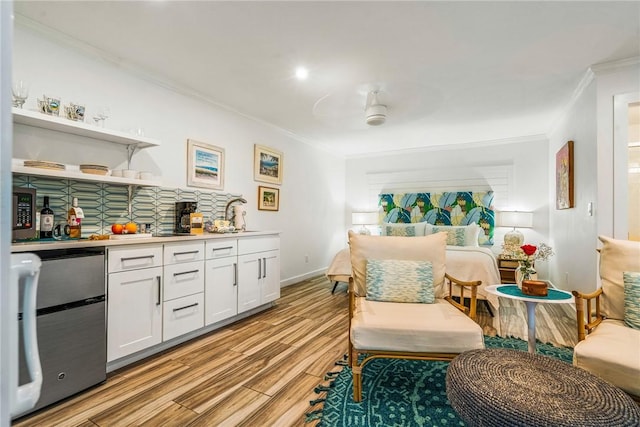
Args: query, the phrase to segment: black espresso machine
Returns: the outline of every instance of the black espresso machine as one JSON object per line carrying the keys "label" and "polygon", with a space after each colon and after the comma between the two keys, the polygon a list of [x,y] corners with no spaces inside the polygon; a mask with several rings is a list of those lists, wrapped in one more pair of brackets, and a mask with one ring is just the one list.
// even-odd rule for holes
{"label": "black espresso machine", "polygon": [[179,235],[190,234],[191,230],[190,223],[191,223],[190,216],[191,213],[197,213],[197,202],[183,202],[175,202],[175,215],[174,230],[174,234]]}

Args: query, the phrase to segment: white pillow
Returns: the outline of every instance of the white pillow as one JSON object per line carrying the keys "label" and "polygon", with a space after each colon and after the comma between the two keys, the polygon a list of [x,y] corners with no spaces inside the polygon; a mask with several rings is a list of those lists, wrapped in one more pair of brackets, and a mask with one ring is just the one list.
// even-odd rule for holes
{"label": "white pillow", "polygon": [[426,222],[420,222],[418,223],[382,223],[381,231],[381,235],[386,236],[395,236],[408,237],[425,236],[425,228],[427,224]]}
{"label": "white pillow", "polygon": [[425,231],[425,235],[434,234],[434,232],[447,232],[448,230],[452,230],[464,229],[464,246],[470,246],[479,247],[478,241],[481,228],[478,224],[474,223],[470,224],[466,226],[438,226],[426,223]]}

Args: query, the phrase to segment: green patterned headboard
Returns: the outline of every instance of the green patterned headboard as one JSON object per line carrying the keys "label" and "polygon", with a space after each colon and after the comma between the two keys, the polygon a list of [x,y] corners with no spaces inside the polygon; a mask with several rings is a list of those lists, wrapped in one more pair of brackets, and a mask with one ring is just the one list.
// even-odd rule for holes
{"label": "green patterned headboard", "polygon": [[408,223],[427,222],[434,225],[445,225],[462,226],[477,223],[483,231],[479,238],[479,245],[493,245],[493,239],[495,223],[495,218],[493,208],[493,191],[481,192],[460,191],[460,192],[426,193],[379,194],[380,218],[380,222],[397,223]]}

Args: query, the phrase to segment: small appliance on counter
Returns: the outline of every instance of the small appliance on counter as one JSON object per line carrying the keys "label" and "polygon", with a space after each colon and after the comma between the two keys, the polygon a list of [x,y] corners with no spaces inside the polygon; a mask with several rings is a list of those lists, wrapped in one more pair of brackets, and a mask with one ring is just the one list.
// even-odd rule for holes
{"label": "small appliance on counter", "polygon": [[12,240],[29,239],[36,237],[36,190],[31,188],[13,187],[12,220]]}
{"label": "small appliance on counter", "polygon": [[197,209],[197,202],[175,202],[175,216],[174,233],[177,235],[191,234],[191,214],[196,213]]}

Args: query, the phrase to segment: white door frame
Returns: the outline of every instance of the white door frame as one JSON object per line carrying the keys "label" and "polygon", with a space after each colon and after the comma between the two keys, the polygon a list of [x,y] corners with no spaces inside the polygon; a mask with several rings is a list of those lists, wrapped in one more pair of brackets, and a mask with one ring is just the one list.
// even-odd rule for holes
{"label": "white door frame", "polygon": [[11,169],[12,147],[12,128],[11,97],[13,26],[13,3],[9,1],[0,1],[0,147],[0,290],[0,427],[10,426],[10,419],[9,396],[12,391],[8,379],[8,374],[12,368],[9,364],[9,352],[15,350],[12,346],[9,339],[9,324],[17,320],[9,317],[10,290],[10,252],[11,232],[9,227],[10,223],[10,215],[12,178]]}
{"label": "white door frame", "polygon": [[628,189],[628,106],[632,103],[640,102],[640,92],[630,92],[614,96],[613,141],[613,186],[612,190],[613,198],[613,238],[627,240],[628,238],[628,203],[629,205]]}

